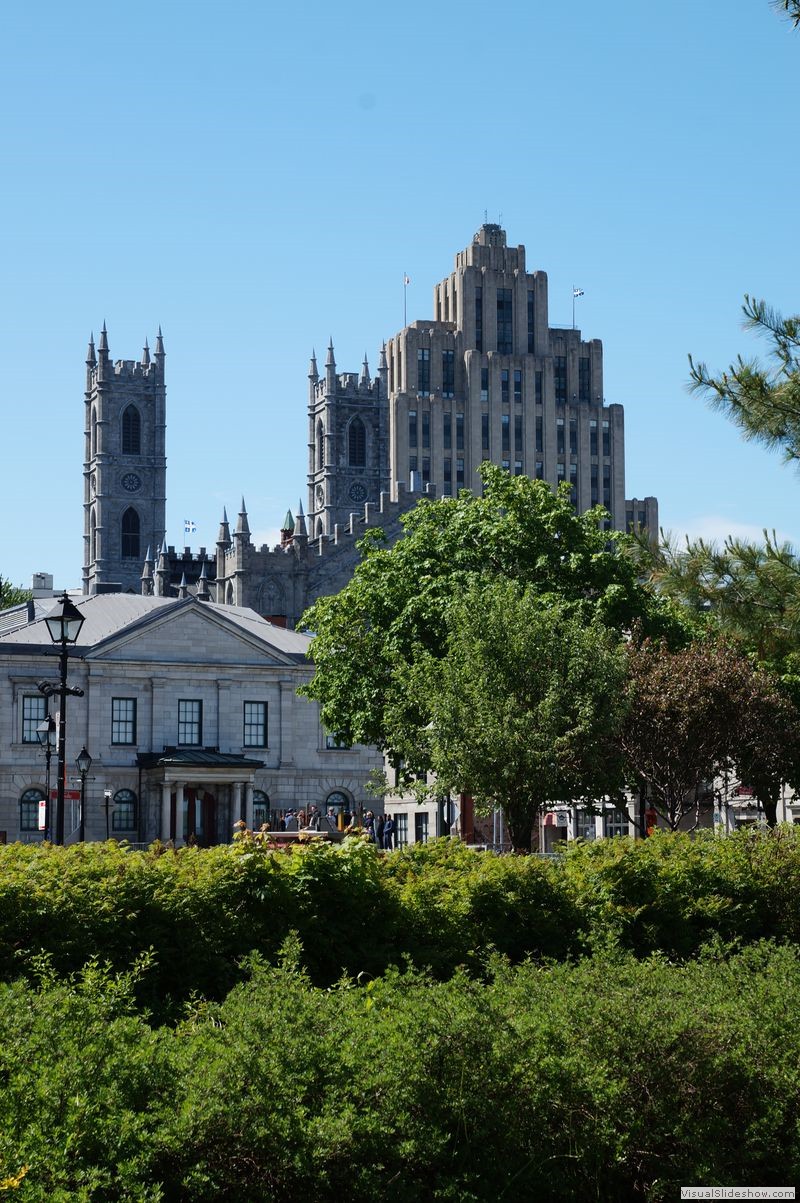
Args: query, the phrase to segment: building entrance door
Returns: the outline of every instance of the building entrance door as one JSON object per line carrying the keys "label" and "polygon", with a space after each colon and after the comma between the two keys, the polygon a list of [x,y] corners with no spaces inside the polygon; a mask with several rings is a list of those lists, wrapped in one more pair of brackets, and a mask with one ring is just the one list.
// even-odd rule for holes
{"label": "building entrance door", "polygon": [[[202,847],[208,847],[216,844],[216,827],[217,809],[215,796],[200,787],[185,787],[182,812],[178,826],[178,833],[184,843],[192,844]],[[176,818],[176,795],[172,793],[172,811]]]}

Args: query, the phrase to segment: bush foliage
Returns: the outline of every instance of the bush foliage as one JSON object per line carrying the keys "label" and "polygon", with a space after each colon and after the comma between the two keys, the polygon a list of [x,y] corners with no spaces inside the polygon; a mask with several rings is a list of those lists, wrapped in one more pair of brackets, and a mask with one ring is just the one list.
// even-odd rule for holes
{"label": "bush foliage", "polygon": [[289,949],[286,963],[273,966],[251,957],[248,977],[219,1004],[195,1003],[176,1026],[153,1029],[135,1009],[130,975],[117,978],[91,964],[73,979],[0,987],[0,1074],[0,1164],[23,1177],[20,1197],[36,1201],[292,1200],[478,1201],[674,1199],[680,1183],[778,1183],[795,1181],[799,1167],[800,1035],[789,1010],[800,989],[800,954],[793,947],[758,944],[732,956],[708,953],[684,965],[605,952],[572,964],[511,966],[498,957],[483,984],[461,971],[445,982],[395,969],[365,984],[344,979],[328,990],[315,989]]}
{"label": "bush foliage", "polygon": [[0,858],[0,1190],[36,1201],[353,1200],[474,1200],[671,1199],[681,1183],[792,1183],[800,1167],[800,1039],[791,1008],[800,991],[800,840],[792,828],[722,838],[670,836],[575,845],[556,861],[494,856],[446,840],[382,856],[360,841],[273,854],[250,836],[227,848],[135,851],[113,844],[66,848],[8,846]]}
{"label": "bush foliage", "polygon": [[489,954],[499,951],[515,962],[526,958],[560,958],[611,945],[645,956],[655,951],[688,958],[711,938],[743,943],[765,938],[800,941],[800,835],[785,826],[769,834],[748,830],[726,838],[668,835],[634,843],[623,839],[574,845],[556,862],[475,852],[452,840],[418,845],[384,856],[355,838],[339,848],[323,844],[275,854],[251,837],[231,846],[133,851],[114,843],[59,847],[15,844],[0,848],[0,981],[29,972],[37,954],[48,953],[58,974],[74,972],[94,956],[117,971],[127,970],[141,953],[152,949],[154,965],[138,987],[140,1001],[159,1012],[195,994],[219,1001],[242,976],[240,960],[253,950],[271,961],[290,932],[297,932],[303,948],[303,963],[315,985],[328,986],[343,973],[376,975],[406,961],[446,978],[462,965],[479,974]]}

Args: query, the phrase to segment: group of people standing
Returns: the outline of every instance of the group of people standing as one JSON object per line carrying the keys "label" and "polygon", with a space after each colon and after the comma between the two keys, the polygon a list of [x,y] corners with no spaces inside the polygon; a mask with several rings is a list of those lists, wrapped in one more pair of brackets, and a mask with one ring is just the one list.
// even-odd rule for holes
{"label": "group of people standing", "polygon": [[377,847],[389,851],[395,847],[395,823],[391,816],[381,814],[376,817],[372,811],[367,811],[364,816],[363,829],[370,839]]}
{"label": "group of people standing", "polygon": [[360,830],[366,834],[371,842],[381,849],[390,850],[394,848],[396,825],[391,816],[380,814],[376,816],[371,810],[364,813],[363,823],[359,825],[357,815],[345,812],[340,817],[331,806],[324,815],[316,806],[312,805],[307,812],[303,810],[287,810],[279,822],[279,830],[284,831],[309,831],[354,833]]}

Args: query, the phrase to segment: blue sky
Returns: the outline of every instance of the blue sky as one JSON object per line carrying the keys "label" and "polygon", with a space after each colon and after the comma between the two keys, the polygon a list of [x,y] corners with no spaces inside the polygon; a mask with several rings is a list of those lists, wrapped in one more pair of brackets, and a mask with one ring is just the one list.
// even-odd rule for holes
{"label": "blue sky", "polygon": [[584,288],[576,319],[584,334],[604,341],[606,400],[626,406],[627,496],[657,495],[663,525],[676,532],[719,534],[769,528],[800,542],[799,478],[686,391],[688,351],[718,369],[759,344],[740,329],[742,295],[749,291],[791,314],[800,309],[800,252],[794,230],[800,179],[793,125],[800,91],[800,38],[765,0],[624,0],[479,4],[466,0],[384,6],[363,3],[267,5],[249,0],[69,5],[43,0],[35,7],[5,6],[0,21],[2,278],[0,334],[4,364],[1,575],[26,585],[34,571],[52,571],[57,586],[79,584],[82,553],[83,364],[88,337],[107,321],[111,358],[135,358],[161,324],[168,358],[168,540],[182,545],[184,517],[198,523],[194,544],[213,545],[223,505],[235,514],[243,493],[255,536],[271,541],[287,508],[305,498],[307,367],[312,346],[322,355],[332,334],[339,370],[357,370],[366,351],[374,368],[380,343],[403,325],[403,272],[409,273],[408,318],[432,316],[431,293],[488,213],[550,278],[551,322],[570,322],[572,284]]}

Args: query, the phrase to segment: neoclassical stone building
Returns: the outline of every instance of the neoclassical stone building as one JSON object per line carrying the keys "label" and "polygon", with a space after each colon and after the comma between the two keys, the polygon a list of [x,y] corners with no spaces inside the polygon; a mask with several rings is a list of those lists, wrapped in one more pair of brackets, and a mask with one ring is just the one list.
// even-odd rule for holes
{"label": "neoclassical stone building", "polygon": [[[187,598],[147,597],[132,592],[75,598],[85,622],[68,664],[68,682],[84,694],[67,698],[67,722],[65,835],[68,843],[77,837],[80,792],[75,761],[82,746],[93,756],[86,788],[86,839],[103,839],[106,833],[105,794],[110,793],[109,831],[115,838],[147,843],[157,838],[206,845],[229,841],[238,818],[255,828],[288,809],[328,808],[356,812],[376,804],[365,788],[370,772],[382,763],[378,752],[362,746],[340,747],[321,727],[317,704],[298,696],[297,688],[311,677],[307,636],[272,625],[251,610]],[[58,661],[44,619],[55,603],[51,597],[3,613],[0,637],[0,839],[30,841],[42,839],[41,817],[46,797],[56,793],[56,756],[51,758],[50,777],[36,730],[59,701],[46,695],[59,682]]]}
{"label": "neoclassical stone building", "polygon": [[502,227],[486,223],[455,259],[454,271],[433,289],[433,318],[413,321],[381,347],[374,377],[365,358],[359,372],[339,372],[331,342],[321,373],[312,354],[308,376],[308,467],[306,512],[287,513],[278,547],[254,546],[244,499],[233,527],[223,513],[215,549],[178,549],[164,544],[166,492],[164,343],[159,332],[153,359],[146,344],[140,361],[111,361],[105,327],[96,351],[92,342],[87,357],[84,479],[84,592],[138,591],[156,597],[192,594],[224,604],[249,607],[278,624],[292,627],[315,598],[338,591],[350,578],[358,560],[357,541],[367,528],[381,526],[391,542],[400,535],[402,514],[424,494],[447,497],[477,485],[476,469],[485,460],[556,485],[569,482],[576,508],[605,505],[613,529],[659,529],[656,498],[625,500],[624,409],[604,401],[602,342],[583,339],[580,330],[549,325],[547,273],[527,270],[524,246],[509,247]]}

